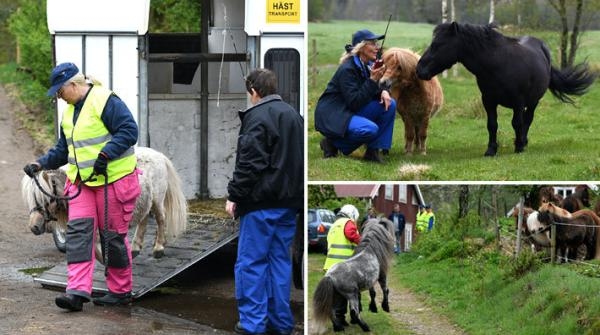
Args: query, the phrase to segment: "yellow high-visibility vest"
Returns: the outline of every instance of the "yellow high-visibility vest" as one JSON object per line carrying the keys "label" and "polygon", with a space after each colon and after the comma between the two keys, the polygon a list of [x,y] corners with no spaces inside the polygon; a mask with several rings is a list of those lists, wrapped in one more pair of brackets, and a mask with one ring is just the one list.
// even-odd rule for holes
{"label": "yellow high-visibility vest", "polygon": [[327,257],[323,269],[326,271],[332,266],[349,258],[353,255],[356,244],[347,239],[344,233],[345,224],[351,219],[345,218],[338,218],[330,228],[327,236],[328,248]]}
{"label": "yellow high-visibility vest", "polygon": [[[112,136],[101,119],[101,115],[112,92],[96,84],[91,88],[77,119],[77,123],[73,125],[73,117],[75,109],[74,105],[69,104],[65,110],[61,124],[68,147],[68,162],[66,174],[71,181],[75,181],[78,173],[82,181],[90,177],[93,171],[93,167],[99,153],[106,143],[111,140]],[[133,172],[137,163],[133,146],[118,158],[111,157],[107,166],[108,183],[111,183]],[[89,186],[99,186],[104,184],[104,176],[96,176],[94,181],[85,182]]]}
{"label": "yellow high-visibility vest", "polygon": [[423,212],[421,213],[417,213],[416,220],[416,227],[419,232],[422,232],[427,231],[428,227],[428,214],[427,212]]}

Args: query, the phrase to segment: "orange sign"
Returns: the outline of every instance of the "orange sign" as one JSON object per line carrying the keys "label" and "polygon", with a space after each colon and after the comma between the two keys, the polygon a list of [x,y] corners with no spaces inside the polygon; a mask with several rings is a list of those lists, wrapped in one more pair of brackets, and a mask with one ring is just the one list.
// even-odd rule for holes
{"label": "orange sign", "polygon": [[301,0],[267,0],[267,14],[266,23],[292,24],[300,24],[300,4]]}

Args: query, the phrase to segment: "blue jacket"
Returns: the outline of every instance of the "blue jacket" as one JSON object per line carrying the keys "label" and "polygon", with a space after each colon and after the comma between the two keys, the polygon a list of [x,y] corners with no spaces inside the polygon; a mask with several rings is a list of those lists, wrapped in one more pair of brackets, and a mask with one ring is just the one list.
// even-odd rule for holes
{"label": "blue jacket", "polygon": [[363,107],[372,101],[380,99],[381,90],[378,83],[370,79],[370,71],[367,66],[363,65],[358,56],[354,56],[348,58],[340,65],[321,96],[318,101],[315,111],[315,128],[325,136],[329,138],[339,138],[344,137],[350,121],[351,117]]}
{"label": "blue jacket", "polygon": [[[112,139],[106,145],[102,151],[106,153],[109,158],[114,157],[118,157],[137,142],[138,134],[138,127],[130,111],[123,101],[117,96],[113,94],[108,100],[102,113],[101,119],[108,130],[112,135]],[[68,155],[68,148],[62,126],[60,132],[60,137],[55,146],[37,160],[44,169],[56,169],[67,163]],[[75,124],[80,112],[87,97],[87,94],[84,98],[75,104],[74,117]]]}

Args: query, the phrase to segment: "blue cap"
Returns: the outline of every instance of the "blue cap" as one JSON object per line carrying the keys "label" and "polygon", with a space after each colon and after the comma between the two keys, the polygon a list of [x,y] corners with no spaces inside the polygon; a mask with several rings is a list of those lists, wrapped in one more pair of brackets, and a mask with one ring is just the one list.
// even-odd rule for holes
{"label": "blue cap", "polygon": [[370,31],[365,29],[364,30],[360,30],[356,32],[352,35],[352,46],[354,46],[359,43],[365,40],[379,40],[383,39],[385,35],[376,35]]}
{"label": "blue cap", "polygon": [[52,96],[56,95],[57,91],[70,79],[79,73],[79,69],[75,64],[71,63],[61,63],[54,68],[50,76],[50,84],[51,86],[47,93],[48,96]]}

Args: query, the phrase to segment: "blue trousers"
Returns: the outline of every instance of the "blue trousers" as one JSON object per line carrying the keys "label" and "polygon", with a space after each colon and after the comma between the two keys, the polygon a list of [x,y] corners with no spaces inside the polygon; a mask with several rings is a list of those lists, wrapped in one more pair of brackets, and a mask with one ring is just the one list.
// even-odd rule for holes
{"label": "blue trousers", "polygon": [[294,321],[290,306],[291,276],[292,272],[290,248],[295,232],[296,221],[295,216],[297,210],[288,208],[273,209],[259,210],[248,213],[240,218],[240,228],[237,259],[235,266],[235,290],[238,307],[240,324],[247,331],[253,333],[264,333],[267,328],[291,333],[294,327]]}
{"label": "blue trousers", "polygon": [[345,137],[340,139],[334,139],[332,144],[337,148],[345,155],[349,155],[363,144],[367,144],[367,149],[390,149],[391,147],[396,108],[396,102],[393,98],[387,112],[383,105],[377,100],[373,100],[352,117],[348,126]]}

